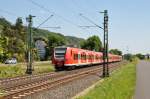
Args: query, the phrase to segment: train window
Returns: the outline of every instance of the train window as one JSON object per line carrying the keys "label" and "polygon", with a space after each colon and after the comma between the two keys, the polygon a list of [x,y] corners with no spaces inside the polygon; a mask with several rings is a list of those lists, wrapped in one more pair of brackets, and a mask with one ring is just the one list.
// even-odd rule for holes
{"label": "train window", "polygon": [[94,54],[93,57],[94,60],[96,58]]}
{"label": "train window", "polygon": [[84,53],[85,54],[81,54],[81,59],[86,60],[86,54]]}
{"label": "train window", "polygon": [[94,55],[91,55],[91,58],[94,59]]}
{"label": "train window", "polygon": [[73,56],[73,57],[75,61],[75,53]]}
{"label": "train window", "polygon": [[55,48],[55,57],[58,58],[64,58],[66,52],[66,48]]}
{"label": "train window", "polygon": [[99,60],[100,58],[100,56],[96,55],[96,60]]}
{"label": "train window", "polygon": [[84,55],[84,60],[86,60],[86,55]]}
{"label": "train window", "polygon": [[86,55],[86,58],[89,59],[89,55]]}
{"label": "train window", "polygon": [[81,59],[83,59],[83,54],[81,54]]}
{"label": "train window", "polygon": [[101,61],[103,58],[103,56],[100,56]]}
{"label": "train window", "polygon": [[90,55],[88,55],[87,58],[90,59]]}
{"label": "train window", "polygon": [[78,54],[76,54],[76,60],[78,60]]}
{"label": "train window", "polygon": [[86,59],[86,55],[84,55],[84,59]]}
{"label": "train window", "polygon": [[92,59],[92,55],[89,55],[89,59]]}
{"label": "train window", "polygon": [[74,54],[74,60],[78,60],[78,54]]}

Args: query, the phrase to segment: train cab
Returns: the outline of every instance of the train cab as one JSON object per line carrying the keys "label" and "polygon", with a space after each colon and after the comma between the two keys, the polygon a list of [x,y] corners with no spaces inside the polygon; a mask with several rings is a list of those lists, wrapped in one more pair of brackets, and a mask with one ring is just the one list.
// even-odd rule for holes
{"label": "train cab", "polygon": [[67,48],[65,47],[57,47],[55,48],[54,48],[52,60],[52,63],[55,64],[55,68],[57,69],[61,69],[63,67],[65,60],[66,52]]}

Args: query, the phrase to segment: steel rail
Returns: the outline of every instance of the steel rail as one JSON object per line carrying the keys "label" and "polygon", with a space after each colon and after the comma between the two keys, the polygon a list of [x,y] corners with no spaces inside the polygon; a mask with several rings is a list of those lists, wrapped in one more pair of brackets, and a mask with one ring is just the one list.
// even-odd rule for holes
{"label": "steel rail", "polygon": [[[102,71],[102,68],[96,68],[96,69],[85,71],[82,72],[77,74],[68,75],[64,77],[59,78],[52,81],[46,81],[42,83],[38,84],[40,83],[34,85],[34,84],[30,86],[25,87],[22,89],[18,89],[17,91],[17,89],[8,94],[9,95],[4,96],[4,98],[9,99],[13,98],[14,97],[22,97],[36,92],[43,91],[43,90],[53,88],[58,85],[72,81],[75,79],[84,77],[84,75],[88,76],[88,75],[99,72],[99,70]],[[115,68],[119,66],[116,66],[110,65],[110,68]]]}

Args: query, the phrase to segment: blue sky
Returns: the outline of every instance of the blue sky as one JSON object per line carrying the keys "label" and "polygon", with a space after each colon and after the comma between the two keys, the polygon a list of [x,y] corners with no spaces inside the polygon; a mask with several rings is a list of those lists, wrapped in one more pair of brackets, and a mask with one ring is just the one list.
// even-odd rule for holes
{"label": "blue sky", "polygon": [[[103,20],[103,15],[98,12],[105,10],[106,9],[107,9],[109,13],[109,44],[110,48],[117,48],[121,50],[126,54],[128,49],[129,51],[127,52],[136,53],[150,53],[150,26],[150,19],[149,21],[150,15],[149,11],[150,9],[150,5],[149,7],[150,1],[148,0],[108,0],[55,0],[33,0],[48,9],[52,12],[55,12],[54,16],[48,21],[43,25],[40,27],[52,27],[59,26],[62,28],[60,29],[48,29],[48,30],[61,33],[65,35],[77,36],[78,37],[85,38],[85,39],[93,35],[98,35],[102,40],[103,32],[103,31],[97,28],[93,28],[87,29],[80,28],[77,26],[88,25],[92,25],[91,23],[82,18],[79,14],[80,13],[94,21],[98,25],[102,26]],[[14,23],[18,15],[19,16],[24,18],[26,17],[30,14],[35,15],[33,26],[35,27],[39,25],[45,19],[52,14],[29,2],[31,0],[1,0],[0,5],[0,16],[2,16],[9,20],[10,22]],[[24,21],[25,26],[27,24],[25,20]],[[5,12],[10,12],[8,13]]]}

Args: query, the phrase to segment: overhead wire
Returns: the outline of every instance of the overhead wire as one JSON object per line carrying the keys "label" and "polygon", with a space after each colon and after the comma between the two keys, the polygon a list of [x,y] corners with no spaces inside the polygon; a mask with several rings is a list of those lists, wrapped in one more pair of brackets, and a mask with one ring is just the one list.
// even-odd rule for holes
{"label": "overhead wire", "polygon": [[[90,27],[99,27],[99,28],[104,29],[100,26],[95,23],[95,22],[90,19],[88,17],[85,16],[82,16],[82,17],[84,17],[84,19],[85,19],[91,23],[94,24],[94,26],[85,26],[85,27],[90,28]],[[76,1],[76,0],[71,0],[73,3],[74,6],[76,6],[77,8],[80,8],[81,10],[84,11],[85,13],[86,9],[78,4]],[[79,26],[84,28],[84,26]],[[90,12],[93,13],[93,12]],[[81,16],[80,14],[82,13],[79,14]],[[82,14],[83,15],[83,14]],[[96,31],[97,31],[97,30]]]}
{"label": "overhead wire", "polygon": [[[20,18],[24,20],[26,20],[26,18],[20,16],[13,12],[12,12],[5,10],[4,10],[0,8],[0,11],[7,14],[16,18]],[[3,17],[2,15],[1,17]],[[26,27],[26,24],[25,25]]]}
{"label": "overhead wire", "polygon": [[49,17],[36,27],[37,28],[38,28],[48,21],[48,20],[54,16],[55,15],[50,15]]}
{"label": "overhead wire", "polygon": [[42,5],[32,0],[26,0],[33,4],[46,11],[50,13],[55,13],[53,12],[52,12],[48,9],[46,8]]}
{"label": "overhead wire", "polygon": [[[0,11],[14,17],[15,15],[15,18],[20,18],[24,20],[26,20],[26,18],[20,16],[13,12],[12,12],[5,10],[4,10],[0,8]],[[26,24],[25,25],[26,27]]]}
{"label": "overhead wire", "polygon": [[[89,33],[91,32],[89,30],[85,28],[80,26],[79,24],[78,26],[77,24],[78,28],[80,28],[85,31]],[[70,0],[74,3],[72,4],[77,6],[75,7],[82,9],[77,3],[72,0]],[[77,13],[78,15],[78,12],[76,10],[73,12]],[[75,12],[75,11],[76,11],[76,12]]]}
{"label": "overhead wire", "polygon": [[[91,21],[93,25],[94,23],[94,26],[89,25],[83,26],[78,26],[81,28],[85,29],[86,31],[86,28],[88,32],[89,30],[88,29],[92,27],[101,27],[98,25],[97,24],[88,18],[86,20],[88,19],[89,22],[89,19],[91,24]],[[77,6],[75,7],[83,11],[84,13],[86,10],[86,9],[78,4],[75,0],[71,0],[74,6]],[[79,15],[80,17],[81,12]],[[103,28],[101,28],[101,29],[102,29]],[[96,31],[97,31],[97,30],[96,29]]]}
{"label": "overhead wire", "polygon": [[[57,16],[63,20],[64,21],[74,26],[83,30],[85,30],[85,29],[78,27],[80,26],[76,24],[67,19],[60,15],[52,11],[51,11],[44,6],[32,0],[26,0],[29,2],[36,6],[37,6],[42,9],[52,14]],[[87,30],[86,29],[86,31],[87,31]]]}
{"label": "overhead wire", "polygon": [[56,14],[56,13],[51,11],[42,5],[32,0],[26,0],[33,4],[48,12],[53,14],[61,18],[65,21],[71,24],[75,25],[77,25],[73,23],[67,19],[58,14]]}
{"label": "overhead wire", "polygon": [[60,26],[54,27],[47,26],[43,27],[41,27],[41,26],[46,23],[49,19],[50,19],[55,15],[51,15],[47,18],[35,28],[37,29],[41,28],[39,27],[44,28],[50,28],[57,29],[61,29],[61,27]]}
{"label": "overhead wire", "polygon": [[79,5],[78,4],[75,0],[71,0],[74,6],[77,6],[75,7],[79,9],[79,8],[84,11],[87,9],[85,9]]}
{"label": "overhead wire", "polygon": [[80,13],[79,15],[81,16],[88,21],[93,24],[97,27],[103,29],[102,27],[98,25],[90,19],[88,17],[84,16],[82,16],[84,15]]}
{"label": "overhead wire", "polygon": [[14,13],[4,10],[0,8],[0,11],[10,15],[13,16],[18,17],[18,15]]}

